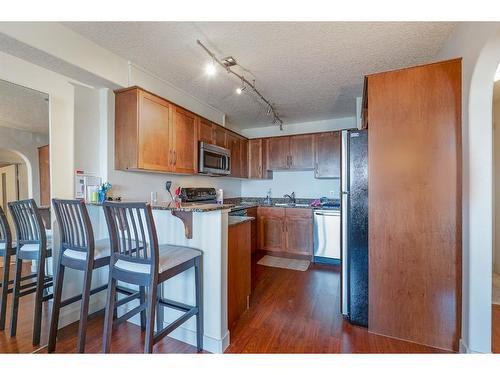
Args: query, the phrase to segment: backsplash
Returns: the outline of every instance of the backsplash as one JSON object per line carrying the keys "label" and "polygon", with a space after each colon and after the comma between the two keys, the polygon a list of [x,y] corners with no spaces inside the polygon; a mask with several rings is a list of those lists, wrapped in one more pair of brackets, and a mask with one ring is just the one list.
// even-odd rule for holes
{"label": "backsplash", "polygon": [[324,196],[333,199],[340,199],[340,179],[314,179],[314,171],[274,171],[272,180],[242,180],[241,187],[241,197],[266,197],[268,189],[271,189],[271,198],[282,198],[284,194],[290,194],[293,190],[297,197],[313,199],[319,198]]}

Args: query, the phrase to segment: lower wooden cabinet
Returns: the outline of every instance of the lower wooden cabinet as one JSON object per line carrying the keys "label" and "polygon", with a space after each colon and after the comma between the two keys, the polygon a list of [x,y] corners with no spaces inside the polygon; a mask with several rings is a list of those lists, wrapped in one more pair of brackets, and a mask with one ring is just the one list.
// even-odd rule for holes
{"label": "lower wooden cabinet", "polygon": [[257,229],[258,233],[258,246],[260,250],[278,251],[282,251],[285,246],[285,208],[258,207]]}
{"label": "lower wooden cabinet", "polygon": [[251,250],[250,246],[251,232],[251,222],[247,222],[229,226],[228,229],[228,328],[231,329],[235,324],[241,315],[247,310],[249,298],[251,291]]}
{"label": "lower wooden cabinet", "polygon": [[257,225],[258,249],[263,250],[277,252],[282,252],[291,255],[312,255],[313,243],[313,218],[311,209],[293,208],[263,207],[259,207],[257,211]]}
{"label": "lower wooden cabinet", "polygon": [[286,208],[285,223],[285,251],[290,254],[311,255],[313,247],[313,214],[311,209],[291,208]]}

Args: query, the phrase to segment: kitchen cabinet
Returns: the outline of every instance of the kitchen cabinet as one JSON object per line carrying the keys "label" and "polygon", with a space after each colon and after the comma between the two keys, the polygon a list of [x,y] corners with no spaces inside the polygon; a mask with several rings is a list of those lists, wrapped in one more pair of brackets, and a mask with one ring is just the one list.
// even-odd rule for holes
{"label": "kitchen cabinet", "polygon": [[139,170],[193,174],[197,172],[198,138],[198,116],[140,88],[134,87],[128,89],[118,90],[115,95],[115,168],[122,170]]}
{"label": "kitchen cabinet", "polygon": [[251,291],[251,248],[250,244],[251,236],[251,222],[248,221],[240,224],[229,225],[228,230],[228,293],[228,328],[231,330],[241,315],[247,310]]}
{"label": "kitchen cabinet", "polygon": [[115,101],[115,169],[127,170],[172,171],[172,156],[169,139],[170,131],[171,111],[172,107],[170,103],[163,99],[137,88],[116,91]]}
{"label": "kitchen cabinet", "polygon": [[268,139],[258,138],[260,139],[252,139],[248,140],[248,178],[253,179],[267,179],[272,178],[272,172],[268,171],[267,154],[267,147]]}
{"label": "kitchen cabinet", "polygon": [[258,217],[257,221],[258,239],[258,246],[260,250],[277,251],[282,251],[285,247],[285,208],[263,207],[258,207],[257,213]]}
{"label": "kitchen cabinet", "polygon": [[462,217],[461,126],[462,80],[461,58],[367,76],[367,110],[369,173],[368,179],[369,207],[369,325],[370,332],[447,350],[458,351],[461,334],[462,280]]}
{"label": "kitchen cabinet", "polygon": [[280,170],[289,169],[289,137],[272,137],[268,138],[268,142],[266,150],[268,162],[268,166],[270,170]]}
{"label": "kitchen cabinet", "polygon": [[314,137],[310,134],[306,134],[304,135],[278,137],[274,137],[268,138],[267,154],[268,162],[268,168],[271,170],[312,170],[314,167]]}
{"label": "kitchen cabinet", "polygon": [[313,218],[311,209],[293,208],[285,208],[285,251],[291,254],[312,255],[313,243]]}
{"label": "kitchen cabinet", "polygon": [[241,159],[240,164],[241,162],[240,173],[240,177],[244,178],[248,178],[248,150],[249,152],[248,140],[242,137],[240,139],[240,147]]}
{"label": "kitchen cabinet", "polygon": [[38,148],[39,162],[39,173],[40,195],[40,206],[50,206],[50,146],[46,145]]}
{"label": "kitchen cabinet", "polygon": [[315,153],[314,168],[314,174],[315,178],[340,178],[341,172],[341,134],[340,130],[335,132],[328,132],[316,134],[314,136]]}
{"label": "kitchen cabinet", "polygon": [[313,218],[311,209],[271,207],[259,207],[257,211],[257,215],[258,249],[276,252],[281,252],[288,255],[311,256],[313,247]]}
{"label": "kitchen cabinet", "polygon": [[289,137],[289,158],[290,156],[289,167],[290,169],[299,170],[312,170],[314,167],[314,136],[311,134],[307,134],[303,135],[297,135]]}
{"label": "kitchen cabinet", "polygon": [[201,118],[199,122],[198,129],[198,138],[200,142],[205,142],[211,144],[215,144],[214,135],[215,130],[214,129],[216,125],[214,125],[209,121],[202,118]]}
{"label": "kitchen cabinet", "polygon": [[228,148],[227,134],[227,130],[220,126],[214,126],[214,133],[213,137],[214,143],[218,146],[226,148]]}
{"label": "kitchen cabinet", "polygon": [[198,139],[197,135],[198,125],[197,127],[198,118],[196,115],[179,107],[172,105],[172,111],[171,134],[169,139],[170,143],[170,151],[172,154],[171,167],[173,172],[180,173],[185,173],[192,174],[196,173],[197,169],[198,150],[197,143]]}

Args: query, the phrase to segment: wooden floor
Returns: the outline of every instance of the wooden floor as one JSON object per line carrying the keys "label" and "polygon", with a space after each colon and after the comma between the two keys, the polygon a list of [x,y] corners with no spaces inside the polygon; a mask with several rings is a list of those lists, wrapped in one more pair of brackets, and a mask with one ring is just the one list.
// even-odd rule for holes
{"label": "wooden floor", "polygon": [[[244,314],[231,333],[231,344],[227,350],[228,353],[435,353],[441,351],[423,346],[369,333],[365,328],[350,325],[341,317],[339,302],[340,285],[339,268],[313,265],[305,272],[287,270],[256,265],[258,259],[254,259],[253,278],[255,282],[249,310]],[[18,332],[17,338],[10,338],[7,330],[0,333],[0,353],[28,353],[38,350],[41,354],[47,351],[43,348],[47,341],[48,320],[49,310],[45,305],[41,347],[33,347],[31,343],[33,298],[29,296],[21,299]],[[143,335],[139,327],[129,323],[124,323],[114,330],[112,348],[112,352],[127,353],[139,353],[143,351]],[[87,335],[87,353],[97,353],[101,351],[103,316],[98,316],[89,321]],[[76,343],[77,324],[73,324],[61,329],[56,352],[63,353],[75,353]],[[196,353],[196,348],[167,337],[154,347],[156,353]]]}
{"label": "wooden floor", "polygon": [[493,306],[492,304],[492,352],[495,353],[500,353],[500,305],[498,305],[494,304]]}

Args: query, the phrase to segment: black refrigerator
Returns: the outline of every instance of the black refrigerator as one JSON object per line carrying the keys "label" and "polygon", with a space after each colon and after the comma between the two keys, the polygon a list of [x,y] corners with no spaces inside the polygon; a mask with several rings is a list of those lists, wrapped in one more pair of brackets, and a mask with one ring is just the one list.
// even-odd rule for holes
{"label": "black refrigerator", "polygon": [[341,276],[342,290],[342,313],[353,324],[364,326],[368,326],[368,130],[349,130],[342,133],[342,207],[342,251],[342,272]]}

